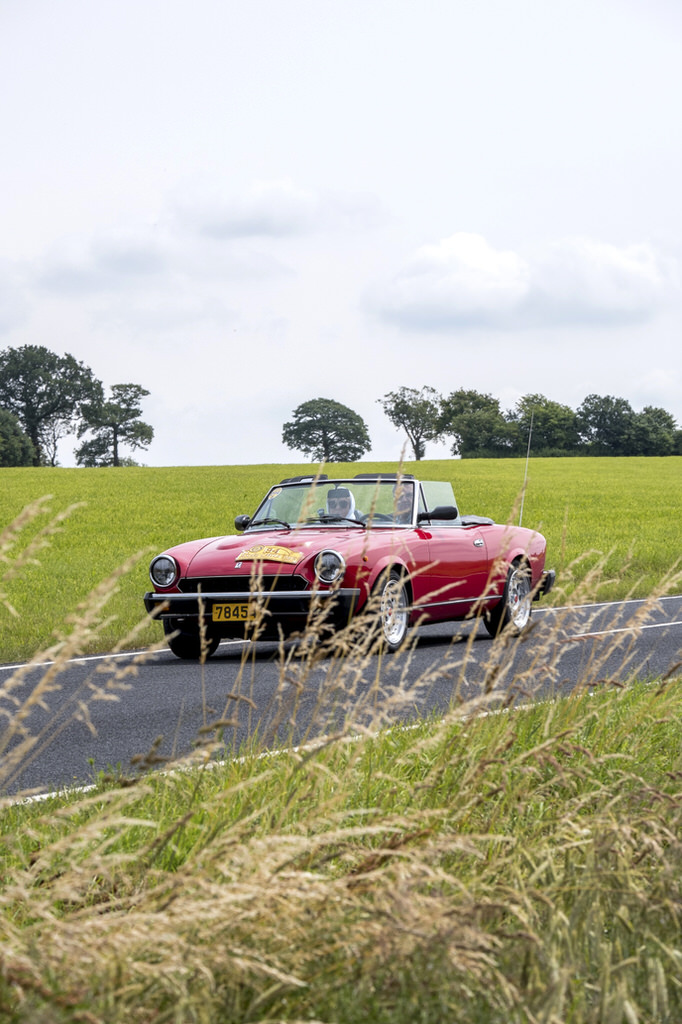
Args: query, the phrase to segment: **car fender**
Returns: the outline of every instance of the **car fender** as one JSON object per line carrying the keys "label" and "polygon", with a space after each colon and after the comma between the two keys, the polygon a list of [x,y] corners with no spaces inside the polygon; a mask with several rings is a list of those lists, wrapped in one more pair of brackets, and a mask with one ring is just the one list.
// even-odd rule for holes
{"label": "car fender", "polygon": [[361,579],[361,586],[363,593],[363,604],[368,600],[380,576],[387,570],[395,569],[407,576],[409,585],[410,569],[403,558],[387,554],[376,561],[367,575]]}
{"label": "car fender", "polygon": [[512,544],[500,554],[498,561],[499,571],[493,574],[493,580],[499,580],[502,590],[510,567],[517,562],[522,562],[529,566],[531,571],[531,586],[536,587],[540,581],[544,567],[545,559],[545,546],[543,538],[539,533],[529,535],[525,544],[515,538]]}
{"label": "car fender", "polygon": [[[209,546],[220,540],[220,536],[212,538],[207,538],[184,542],[161,551],[156,557],[163,555],[173,558],[179,568],[179,577],[185,576],[188,572],[195,556]],[[155,585],[155,591],[171,593],[177,592],[177,586],[174,582],[172,586],[165,588]]]}

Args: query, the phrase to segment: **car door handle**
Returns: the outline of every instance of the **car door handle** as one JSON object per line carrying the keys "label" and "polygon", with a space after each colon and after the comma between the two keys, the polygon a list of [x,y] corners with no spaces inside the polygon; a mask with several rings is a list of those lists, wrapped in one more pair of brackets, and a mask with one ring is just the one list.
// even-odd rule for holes
{"label": "car door handle", "polygon": [[474,546],[478,547],[482,547],[484,546],[484,542],[482,538],[475,538],[473,542]]}

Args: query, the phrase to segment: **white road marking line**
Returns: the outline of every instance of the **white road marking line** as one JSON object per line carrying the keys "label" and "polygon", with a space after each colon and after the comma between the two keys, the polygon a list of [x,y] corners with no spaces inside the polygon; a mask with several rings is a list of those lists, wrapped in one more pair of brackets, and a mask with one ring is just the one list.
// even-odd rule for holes
{"label": "white road marking line", "polygon": [[[68,659],[65,664],[73,664],[129,658],[142,657],[146,656],[150,658],[157,654],[169,654],[169,650],[163,649],[150,653],[145,649],[140,650],[87,656]],[[15,671],[29,667],[33,669],[46,668],[56,663],[49,660],[44,662],[28,663],[19,663],[7,665],[0,665],[0,671]],[[222,640],[219,646],[248,642],[237,638],[237,640]]]}
{"label": "white road marking line", "polygon": [[[65,664],[87,663],[89,662],[111,660],[121,658],[132,658],[143,655],[147,652],[140,651],[112,653],[99,655],[85,656],[69,659]],[[25,668],[46,668],[56,663],[52,660],[48,660],[43,662],[30,663],[21,663],[0,666],[0,671],[15,671]]]}
{"label": "white road marking line", "polygon": [[568,637],[569,640],[610,635],[621,633],[635,633],[647,629],[658,629],[682,625],[682,620],[668,622],[640,625],[592,632],[573,634]]}

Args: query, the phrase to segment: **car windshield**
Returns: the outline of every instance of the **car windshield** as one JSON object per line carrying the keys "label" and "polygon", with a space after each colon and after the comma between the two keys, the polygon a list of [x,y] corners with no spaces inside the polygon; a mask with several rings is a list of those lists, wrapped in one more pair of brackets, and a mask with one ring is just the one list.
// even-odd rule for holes
{"label": "car windshield", "polygon": [[284,526],[346,525],[359,528],[404,525],[413,525],[415,515],[415,481],[395,478],[384,480],[375,478],[370,480],[347,479],[341,480],[322,479],[280,484],[272,488],[252,518],[249,528],[270,527],[278,523]]}

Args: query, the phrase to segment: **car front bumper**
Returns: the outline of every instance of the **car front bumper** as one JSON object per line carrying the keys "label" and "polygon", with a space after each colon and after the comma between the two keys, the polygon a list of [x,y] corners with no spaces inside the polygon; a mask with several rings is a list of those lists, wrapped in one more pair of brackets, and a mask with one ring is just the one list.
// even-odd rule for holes
{"label": "car front bumper", "polygon": [[[325,623],[340,629],[347,624],[356,610],[361,593],[360,589],[342,589],[302,591],[253,592],[248,594],[232,592],[182,593],[164,593],[149,592],[144,595],[144,604],[148,613],[161,620],[182,620],[188,624],[198,623],[201,616],[212,633],[223,636],[240,636],[256,623],[260,631],[264,625],[266,630],[274,632],[280,627],[284,633],[298,630],[319,614]],[[248,605],[255,613],[255,618],[235,619],[228,621],[213,621],[213,605]]]}

